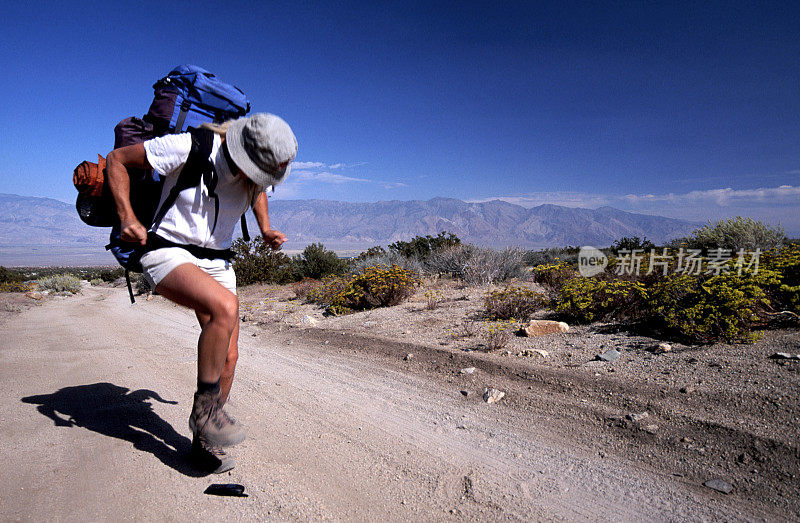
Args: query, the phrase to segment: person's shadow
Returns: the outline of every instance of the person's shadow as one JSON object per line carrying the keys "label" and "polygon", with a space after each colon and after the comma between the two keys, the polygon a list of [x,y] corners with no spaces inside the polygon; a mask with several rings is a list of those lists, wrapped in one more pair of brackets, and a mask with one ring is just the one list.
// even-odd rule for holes
{"label": "person's shadow", "polygon": [[200,477],[207,475],[191,466],[187,458],[191,448],[191,441],[174,430],[172,426],[155,413],[149,400],[154,399],[162,403],[173,404],[178,402],[164,400],[155,392],[143,389],[134,391],[109,383],[97,383],[85,385],[65,387],[53,393],[21,398],[22,402],[37,405],[37,411],[53,420],[56,426],[69,427],[78,426],[108,436],[129,441],[138,450],[151,453],[166,465],[187,476]]}

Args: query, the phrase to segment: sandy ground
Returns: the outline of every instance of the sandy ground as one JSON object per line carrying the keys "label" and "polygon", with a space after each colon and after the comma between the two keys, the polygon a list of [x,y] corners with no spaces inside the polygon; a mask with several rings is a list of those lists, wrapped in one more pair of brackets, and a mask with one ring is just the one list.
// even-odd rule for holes
{"label": "sandy ground", "polygon": [[[480,351],[480,340],[452,333],[465,310],[479,306],[472,295],[460,300],[459,289],[444,289],[456,305],[429,311],[418,301],[394,309],[325,319],[308,306],[287,301],[286,290],[259,286],[245,290],[239,367],[231,402],[232,412],[248,426],[249,440],[231,450],[239,465],[230,473],[212,477],[194,470],[184,458],[190,444],[187,420],[195,378],[195,342],[199,330],[192,314],[157,297],[130,307],[124,288],[85,287],[79,295],[32,300],[4,295],[0,319],[0,371],[6,391],[0,398],[0,434],[2,441],[0,520],[207,520],[211,518],[375,520],[767,520],[800,518],[797,364],[779,365],[765,358],[773,348],[798,348],[796,331],[779,331],[757,346],[710,348],[677,347],[673,353],[656,357],[644,350],[643,339],[591,326],[544,339],[512,340],[512,356]],[[235,482],[245,485],[248,498],[219,498],[202,493],[213,482]],[[599,349],[625,345],[625,353],[614,365],[588,361]],[[522,347],[548,347],[551,356],[536,359],[513,355]],[[702,485],[710,478],[722,478],[735,487],[727,496]],[[504,400],[487,405],[480,397],[486,386],[506,391]],[[319,317],[316,326],[302,325],[298,319],[308,311]],[[649,413],[642,421],[626,420],[626,414]],[[677,389],[688,385],[696,390],[686,395]]]}

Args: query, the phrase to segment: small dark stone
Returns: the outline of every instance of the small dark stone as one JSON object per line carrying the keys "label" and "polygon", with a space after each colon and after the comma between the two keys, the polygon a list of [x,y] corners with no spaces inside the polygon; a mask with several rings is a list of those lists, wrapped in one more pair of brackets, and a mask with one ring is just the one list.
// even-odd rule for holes
{"label": "small dark stone", "polygon": [[465,390],[462,390],[460,391],[463,396],[468,397],[469,395],[469,391]]}

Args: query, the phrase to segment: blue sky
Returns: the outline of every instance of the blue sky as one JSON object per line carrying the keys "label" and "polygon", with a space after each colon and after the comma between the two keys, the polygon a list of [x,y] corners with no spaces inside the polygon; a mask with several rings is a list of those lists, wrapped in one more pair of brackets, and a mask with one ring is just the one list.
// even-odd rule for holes
{"label": "blue sky", "polygon": [[424,199],[443,196],[475,201],[499,198],[529,206],[546,203],[594,208],[605,204],[632,211],[702,220],[742,214],[785,225],[789,233],[800,235],[800,47],[797,23],[800,7],[796,2],[121,2],[32,2],[5,6],[0,62],[6,80],[1,85],[0,192],[73,200],[71,170],[79,162],[111,149],[116,121],[146,112],[152,97],[151,84],[177,64],[191,63],[203,66],[247,92],[254,110],[278,113],[291,124],[301,145],[292,176],[276,193],[275,198],[316,198],[361,201]]}

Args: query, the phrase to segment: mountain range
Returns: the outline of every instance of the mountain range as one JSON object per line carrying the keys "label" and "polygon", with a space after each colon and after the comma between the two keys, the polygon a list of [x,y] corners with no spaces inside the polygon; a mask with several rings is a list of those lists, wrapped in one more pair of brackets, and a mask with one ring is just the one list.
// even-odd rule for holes
{"label": "mountain range", "polygon": [[517,246],[531,249],[570,245],[586,245],[607,246],[622,237],[646,237],[657,244],[678,237],[685,236],[698,227],[698,223],[656,216],[630,213],[609,207],[595,209],[571,208],[554,205],[544,205],[528,208],[498,200],[479,203],[471,203],[449,198],[436,198],[426,201],[384,201],[372,203],[357,203],[321,200],[270,200],[270,216],[275,227],[285,232],[297,243],[322,242],[335,248],[381,245],[444,231],[454,233],[465,242],[494,247]]}
{"label": "mountain range", "polygon": [[[426,201],[387,201],[364,203],[322,200],[269,200],[271,226],[286,233],[290,240],[285,247],[288,252],[300,250],[309,243],[320,242],[337,251],[350,253],[420,235],[435,235],[442,231],[453,233],[465,242],[494,247],[518,246],[530,249],[570,245],[607,246],[621,237],[630,236],[646,237],[657,244],[673,238],[687,235],[700,225],[693,222],[656,216],[631,213],[608,207],[589,209],[547,205],[528,208],[498,200],[477,203],[448,198],[436,198]],[[90,227],[79,221],[73,205],[55,199],[4,194],[0,194],[0,264],[12,265],[39,264],[114,263],[104,249],[109,230]],[[249,215],[250,231],[257,231],[254,218]]]}

